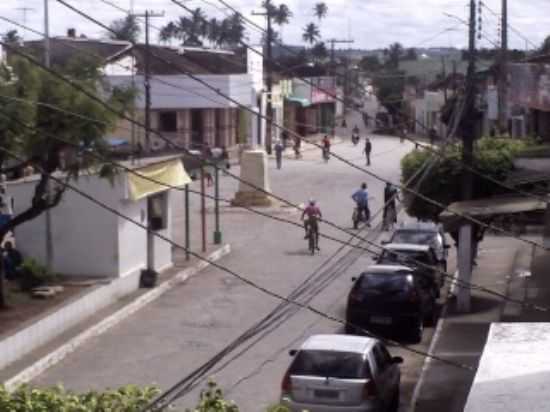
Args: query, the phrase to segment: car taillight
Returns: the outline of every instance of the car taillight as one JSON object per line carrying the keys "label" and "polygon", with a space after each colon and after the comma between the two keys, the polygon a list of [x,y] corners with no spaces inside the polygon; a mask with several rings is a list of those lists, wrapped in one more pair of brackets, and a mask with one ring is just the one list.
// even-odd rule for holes
{"label": "car taillight", "polygon": [[376,398],[378,394],[375,382],[371,379],[371,380],[367,381],[364,386],[363,388],[363,392],[362,396],[363,400],[370,400]]}
{"label": "car taillight", "polygon": [[291,377],[290,376],[289,372],[287,372],[284,377],[281,386],[281,391],[284,393],[290,393],[292,389]]}

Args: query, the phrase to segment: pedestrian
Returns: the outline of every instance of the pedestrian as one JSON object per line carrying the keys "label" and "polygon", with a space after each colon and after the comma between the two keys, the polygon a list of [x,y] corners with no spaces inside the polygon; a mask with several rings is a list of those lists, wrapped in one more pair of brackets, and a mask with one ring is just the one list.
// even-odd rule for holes
{"label": "pedestrian", "polygon": [[325,135],[322,141],[322,150],[323,160],[324,158],[325,162],[328,162],[330,154],[331,147],[331,143],[329,137],[326,135]]}
{"label": "pedestrian", "polygon": [[301,152],[300,154],[301,148],[301,137],[297,136],[296,136],[294,140],[294,148],[296,159],[302,158],[301,157]]}
{"label": "pedestrian", "polygon": [[281,135],[282,139],[282,143],[285,150],[288,146],[289,136],[289,134],[287,130],[283,130]]}
{"label": "pedestrian", "polygon": [[8,241],[5,243],[4,248],[1,254],[2,257],[1,262],[4,266],[4,272],[7,280],[16,280],[18,274],[23,261],[22,255],[18,250],[14,248],[12,243]]}
{"label": "pedestrian", "polygon": [[230,163],[229,154],[227,150],[225,145],[223,145],[221,150],[223,151],[221,153],[222,165],[224,173],[225,174],[227,175],[227,170],[231,169],[230,168]]}
{"label": "pedestrian", "polygon": [[433,145],[435,144],[435,141],[437,138],[438,137],[436,129],[433,127],[432,127],[429,132],[429,134],[430,144]]}
{"label": "pedestrian", "polygon": [[383,229],[386,230],[391,230],[391,229],[397,221],[397,216],[396,201],[400,199],[398,199],[398,191],[396,187],[389,182],[387,182],[384,191],[384,199],[383,222]]}
{"label": "pedestrian", "polygon": [[282,158],[284,150],[285,149],[283,144],[282,144],[280,140],[277,140],[275,147],[275,153],[277,168],[278,169],[280,170],[282,167]]}
{"label": "pedestrian", "polygon": [[366,138],[364,152],[366,156],[367,166],[370,166],[371,164],[371,159],[370,159],[372,148],[372,144],[369,138],[367,136]]}

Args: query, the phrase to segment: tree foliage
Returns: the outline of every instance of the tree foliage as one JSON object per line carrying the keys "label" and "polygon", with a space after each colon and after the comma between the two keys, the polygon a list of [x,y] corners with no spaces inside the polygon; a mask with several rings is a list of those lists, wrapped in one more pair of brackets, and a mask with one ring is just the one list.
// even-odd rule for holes
{"label": "tree foliage", "polygon": [[319,2],[314,5],[314,13],[318,20],[320,21],[326,17],[328,13],[328,6],[323,2]]}
{"label": "tree foliage", "polygon": [[403,94],[405,86],[405,73],[397,70],[383,70],[385,71],[378,72],[373,81],[373,86],[374,86],[377,98],[381,105],[385,107],[388,112],[394,117],[398,117],[402,111],[403,105]]}
{"label": "tree foliage", "polygon": [[386,64],[388,68],[395,70],[399,69],[399,63],[404,53],[404,47],[399,43],[397,42],[390,45],[388,49],[384,50],[387,56],[387,60]]}
{"label": "tree foliage", "polygon": [[379,71],[382,67],[382,66],[377,56],[364,56],[359,63],[359,67],[364,71],[368,73],[375,73]]}
{"label": "tree foliage", "polygon": [[304,41],[310,44],[311,45],[315,44],[320,38],[321,36],[319,28],[315,23],[308,23],[304,29],[302,37]]}
{"label": "tree foliage", "polygon": [[[108,156],[108,149],[102,137],[115,126],[118,116],[101,104],[54,76],[34,66],[25,59],[11,58],[9,70],[0,70],[0,139],[3,148],[10,150],[19,159],[14,159],[4,151],[0,151],[0,172],[5,172],[9,160],[11,170],[20,170],[23,166],[32,165],[39,176],[29,206],[0,228],[0,244],[8,232],[59,204],[66,189],[64,185],[57,183],[50,178],[50,173],[63,170],[63,178],[66,183],[78,178],[82,170],[98,167],[96,157],[84,156],[84,153],[93,152],[101,156]],[[108,87],[102,80],[99,69],[91,60],[79,58],[70,62],[64,67],[55,67],[65,76],[104,100],[117,111],[124,112],[134,97],[133,90]],[[46,195],[51,181],[50,197]],[[72,112],[78,116],[66,114]]]}
{"label": "tree foliage", "polygon": [[137,19],[136,16],[130,14],[125,17],[118,19],[112,22],[109,27],[110,27],[111,31],[107,32],[110,39],[128,41],[134,43],[138,42],[141,32],[141,28]]}
{"label": "tree foliage", "polygon": [[147,406],[159,393],[158,389],[151,387],[140,388],[132,384],[115,390],[108,390],[104,392],[97,392],[93,391],[82,394],[77,394],[66,390],[60,386],[44,390],[23,386],[11,394],[0,386],[0,410],[14,412],[103,412],[107,411],[118,412],[133,412],[141,410]]}
{"label": "tree foliage", "polygon": [[209,44],[214,47],[236,47],[246,38],[245,27],[240,14],[236,13],[223,19],[213,18],[208,19],[201,8],[196,8],[190,17],[180,17],[176,20],[167,23],[161,30],[159,36],[160,40],[164,42],[172,40],[178,40],[183,46],[201,47]]}
{"label": "tree foliage", "polygon": [[[445,206],[461,200],[461,184],[462,168],[461,164],[462,146],[461,142],[445,146],[445,157],[436,157],[436,162],[417,189],[421,194],[437,201]],[[514,167],[513,162],[515,154],[524,149],[528,143],[517,139],[499,138],[482,138],[475,143],[475,159],[474,163],[477,171],[503,182]],[[409,193],[405,193],[405,203],[408,215],[421,219],[436,221],[443,209]],[[433,154],[427,150],[414,150],[401,160],[402,182],[408,181],[424,164]],[[479,176],[474,173],[474,199],[482,198],[506,193],[505,189]]]}
{"label": "tree foliage", "polygon": [[19,34],[17,30],[13,29],[15,30],[10,30],[4,33],[1,37],[3,42],[9,44],[7,45],[15,46],[19,46],[23,43],[23,39],[22,38]]}

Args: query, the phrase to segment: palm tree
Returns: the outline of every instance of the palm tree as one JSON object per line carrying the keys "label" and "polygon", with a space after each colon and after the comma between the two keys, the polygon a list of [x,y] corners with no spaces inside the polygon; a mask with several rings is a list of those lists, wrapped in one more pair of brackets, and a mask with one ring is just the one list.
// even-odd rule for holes
{"label": "palm tree", "polygon": [[159,37],[161,41],[167,42],[172,39],[178,39],[182,45],[191,46],[202,46],[204,40],[210,40],[211,36],[209,32],[209,25],[205,15],[201,8],[196,8],[192,13],[191,17],[181,17],[177,20],[169,23],[161,29]]}
{"label": "palm tree", "polygon": [[311,50],[311,54],[317,61],[321,61],[327,58],[328,56],[328,51],[325,43],[323,42],[318,42],[313,46]]}
{"label": "palm tree", "polygon": [[320,2],[314,5],[314,13],[318,20],[320,21],[327,16],[328,10],[326,3],[322,2]]}
{"label": "palm tree", "polygon": [[312,45],[320,38],[320,31],[318,27],[313,23],[309,23],[304,29],[303,35],[302,36],[303,40],[309,43]]}
{"label": "palm tree", "polygon": [[108,32],[109,38],[113,40],[119,40],[128,41],[134,43],[138,41],[141,33],[141,28],[135,15],[129,15],[123,18],[119,19],[112,22],[109,27],[111,31]]}
{"label": "palm tree", "polygon": [[282,26],[289,23],[290,19],[293,15],[291,11],[287,5],[285,4],[280,4],[279,6],[274,13],[273,17],[274,21],[277,25]]}

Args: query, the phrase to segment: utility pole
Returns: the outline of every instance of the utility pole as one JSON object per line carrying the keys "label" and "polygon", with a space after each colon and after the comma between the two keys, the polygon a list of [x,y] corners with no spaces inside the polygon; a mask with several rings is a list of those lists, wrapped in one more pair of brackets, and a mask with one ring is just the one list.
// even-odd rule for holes
{"label": "utility pole", "polygon": [[499,127],[502,132],[508,130],[508,112],[507,101],[508,93],[507,86],[508,70],[507,72],[508,64],[508,4],[507,0],[502,0],[501,42],[500,70],[498,87],[499,107]]}
{"label": "utility pole", "polygon": [[266,46],[266,54],[267,60],[264,65],[266,72],[266,91],[267,95],[266,102],[266,131],[265,148],[268,155],[272,154],[272,138],[273,118],[272,95],[273,84],[272,73],[272,46],[273,38],[272,19],[273,17],[270,8],[270,2],[264,2],[265,12],[252,12],[252,15],[257,16],[265,16],[267,21]]}
{"label": "utility pole", "polygon": [[[469,169],[473,164],[473,151],[477,128],[476,87],[475,81],[476,67],[476,7],[475,0],[470,0],[469,45],[469,62],[466,80],[465,95],[465,111],[463,115],[461,124],[463,143],[463,148],[462,159],[464,166],[462,170],[462,201],[467,201],[472,199],[473,195],[473,176]],[[458,259],[459,273],[459,279],[461,286],[459,286],[457,300],[457,310],[460,312],[469,312],[471,304],[471,290],[463,285],[470,283],[471,278],[474,247],[478,246],[473,243],[473,228],[471,222],[462,221],[459,231]]]}
{"label": "utility pole", "polygon": [[[52,221],[51,211],[49,207],[49,203],[51,199],[51,180],[48,175],[46,185],[46,202],[48,203],[48,207],[45,212],[45,220],[46,262],[46,266],[49,271],[53,271],[54,249],[53,244]],[[44,0],[44,64],[48,69],[51,65],[51,49],[50,44],[49,21],[49,0]]]}
{"label": "utility pole", "polygon": [[335,44],[349,44],[354,43],[354,40],[350,39],[346,40],[337,39],[333,38],[326,41],[326,42],[331,44],[330,65],[330,74],[335,77]]}
{"label": "utility pole", "polygon": [[151,123],[151,84],[150,61],[150,18],[164,17],[164,12],[158,13],[147,9],[144,14],[134,14],[135,17],[141,17],[145,19],[145,44],[144,67],[144,77],[145,99],[145,149],[146,153],[150,153],[151,149],[151,141],[150,137]]}

